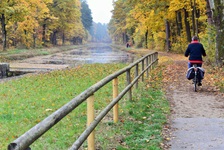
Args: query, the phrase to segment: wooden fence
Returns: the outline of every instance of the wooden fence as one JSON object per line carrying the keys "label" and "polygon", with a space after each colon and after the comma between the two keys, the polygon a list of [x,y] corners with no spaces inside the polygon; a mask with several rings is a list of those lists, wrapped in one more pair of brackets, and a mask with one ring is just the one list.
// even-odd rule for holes
{"label": "wooden fence", "polygon": [[[32,149],[29,146],[63,118],[77,107],[82,103],[87,100],[87,127],[83,133],[79,137],[69,149],[72,150],[77,150],[83,143],[87,139],[88,146],[88,150],[95,150],[95,144],[94,139],[95,141],[94,129],[109,111],[113,108],[113,118],[115,123],[118,122],[118,103],[121,99],[127,92],[128,99],[132,101],[132,88],[135,84],[136,89],[138,86],[138,81],[140,77],[143,82],[144,80],[144,74],[146,71],[146,76],[149,77],[149,72],[158,62],[158,54],[156,51],[145,56],[126,67],[106,77],[100,81],[93,85],[77,96],[69,102],[56,111],[39,123],[8,145],[8,150],[28,150]],[[106,108],[101,111],[98,116],[94,117],[94,93],[111,81],[113,81],[113,99]],[[126,72],[126,77],[127,83],[126,87],[118,94],[118,77]],[[131,69],[135,67],[135,78],[131,81]],[[139,66],[141,66],[141,71],[139,74]]]}

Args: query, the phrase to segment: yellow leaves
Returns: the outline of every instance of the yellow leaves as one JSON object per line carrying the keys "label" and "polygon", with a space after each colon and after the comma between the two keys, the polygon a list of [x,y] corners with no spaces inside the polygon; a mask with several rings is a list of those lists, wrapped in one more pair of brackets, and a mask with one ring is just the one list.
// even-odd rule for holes
{"label": "yellow leaves", "polygon": [[37,123],[38,123],[42,120],[38,119],[34,122]]}
{"label": "yellow leaves", "polygon": [[52,109],[48,108],[44,111],[49,112],[50,110],[50,112],[54,110]]}
{"label": "yellow leaves", "polygon": [[47,4],[52,3],[53,3],[53,0],[42,0],[43,2]]}
{"label": "yellow leaves", "polygon": [[203,80],[207,81],[205,83],[211,88],[208,90],[213,91],[219,92],[219,91],[224,93],[224,72],[223,68],[217,68],[213,67],[211,68],[206,68],[205,77],[205,79]]}
{"label": "yellow leaves", "polygon": [[172,0],[170,3],[169,11],[174,12],[182,9],[183,8],[185,3],[183,1],[177,0]]}
{"label": "yellow leaves", "polygon": [[143,120],[147,119],[147,117],[143,116],[145,117],[142,117]]}
{"label": "yellow leaves", "polygon": [[14,135],[11,137],[14,139],[18,138],[18,136]]}
{"label": "yellow leaves", "polygon": [[[84,37],[85,36],[85,32],[80,18],[81,14],[80,9],[81,9],[79,0],[75,0],[61,1],[60,4],[63,4],[63,11],[56,9],[59,7],[52,7],[53,0],[29,0],[5,1],[0,3],[0,13],[5,15],[7,20],[6,19],[7,24],[6,28],[8,34],[7,34],[10,44],[13,43],[9,40],[20,41],[21,45],[25,45],[28,48],[32,46],[38,45],[42,45],[43,25],[46,25],[47,30],[44,36],[46,36],[45,39],[48,39],[50,34],[52,33],[52,30],[57,29],[61,31],[68,31],[64,35]],[[65,38],[70,38],[69,36]]]}

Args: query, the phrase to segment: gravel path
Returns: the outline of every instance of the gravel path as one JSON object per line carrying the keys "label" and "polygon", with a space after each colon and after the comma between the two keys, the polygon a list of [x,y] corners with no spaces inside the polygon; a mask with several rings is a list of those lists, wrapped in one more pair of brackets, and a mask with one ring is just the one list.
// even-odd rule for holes
{"label": "gravel path", "polygon": [[167,146],[166,149],[173,150],[224,150],[224,97],[218,94],[215,90],[211,90],[209,86],[205,84],[208,79],[205,78],[202,83],[203,85],[198,92],[194,92],[193,89],[192,81],[187,80],[185,76],[186,72],[187,62],[178,60],[171,64],[177,67],[171,66],[175,73],[172,77],[172,82],[167,83],[167,96],[170,102],[171,106],[170,126]]}

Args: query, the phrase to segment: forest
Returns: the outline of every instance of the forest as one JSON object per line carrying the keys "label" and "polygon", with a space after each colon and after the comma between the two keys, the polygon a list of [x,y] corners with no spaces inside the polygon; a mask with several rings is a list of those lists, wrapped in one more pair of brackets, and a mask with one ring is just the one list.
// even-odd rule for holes
{"label": "forest", "polygon": [[116,0],[114,3],[113,15],[108,27],[112,40],[116,43],[123,43],[130,42],[136,46],[156,50],[164,50],[171,52],[183,53],[187,46],[187,44],[191,42],[191,36],[197,35],[206,49],[208,56],[206,60],[210,63],[214,63],[219,66],[224,65],[224,36],[223,32],[224,26],[223,15],[224,5],[222,0],[159,0]]}
{"label": "forest", "polygon": [[0,40],[1,49],[6,50],[12,48],[33,48],[54,46],[61,45],[77,44],[81,44],[88,40],[95,42],[111,42],[107,30],[107,24],[95,23],[93,22],[91,12],[87,3],[85,0],[18,0],[1,0],[0,7],[0,20],[1,24],[0,29],[0,34],[3,36]]}
{"label": "forest", "polygon": [[0,7],[0,33],[2,37],[0,40],[0,50],[4,51],[8,49],[17,48],[36,48],[63,45],[82,44],[88,42],[112,42],[115,44],[124,44],[128,42],[137,47],[143,47],[149,49],[166,51],[168,52],[183,53],[192,36],[197,35],[206,49],[208,55],[207,62],[219,66],[223,66],[224,62],[224,34],[222,34],[224,27],[223,14],[224,5],[221,0],[159,0],[113,0],[114,9],[112,12],[112,17],[109,24],[102,24],[93,22],[91,11],[86,0],[1,0]]}

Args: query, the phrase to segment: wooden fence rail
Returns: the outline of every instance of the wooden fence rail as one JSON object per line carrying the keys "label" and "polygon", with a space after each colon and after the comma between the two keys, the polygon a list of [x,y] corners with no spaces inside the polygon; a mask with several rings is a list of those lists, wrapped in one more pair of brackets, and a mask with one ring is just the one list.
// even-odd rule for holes
{"label": "wooden fence rail", "polygon": [[[95,150],[94,139],[94,129],[109,111],[113,108],[114,117],[114,122],[118,122],[118,103],[125,94],[128,93],[128,99],[132,101],[132,93],[131,93],[133,85],[138,86],[138,80],[141,76],[144,82],[144,73],[147,72],[147,77],[149,71],[157,64],[158,60],[158,54],[156,51],[145,56],[126,67],[106,77],[100,81],[90,87],[81,93],[69,102],[56,111],[39,123],[8,145],[8,150],[26,150],[30,149],[29,146],[63,118],[77,107],[82,103],[87,100],[88,104],[87,105],[88,109],[87,116],[87,123],[88,127],[86,129],[74,143],[70,148],[70,150],[77,150],[88,137],[88,150]],[[113,81],[113,99],[109,105],[100,112],[98,116],[94,117],[94,93],[111,81]],[[123,91],[118,94],[118,77],[126,72],[127,84]],[[135,77],[131,82],[131,69],[135,67]],[[139,73],[139,65],[142,65],[141,73]]]}

